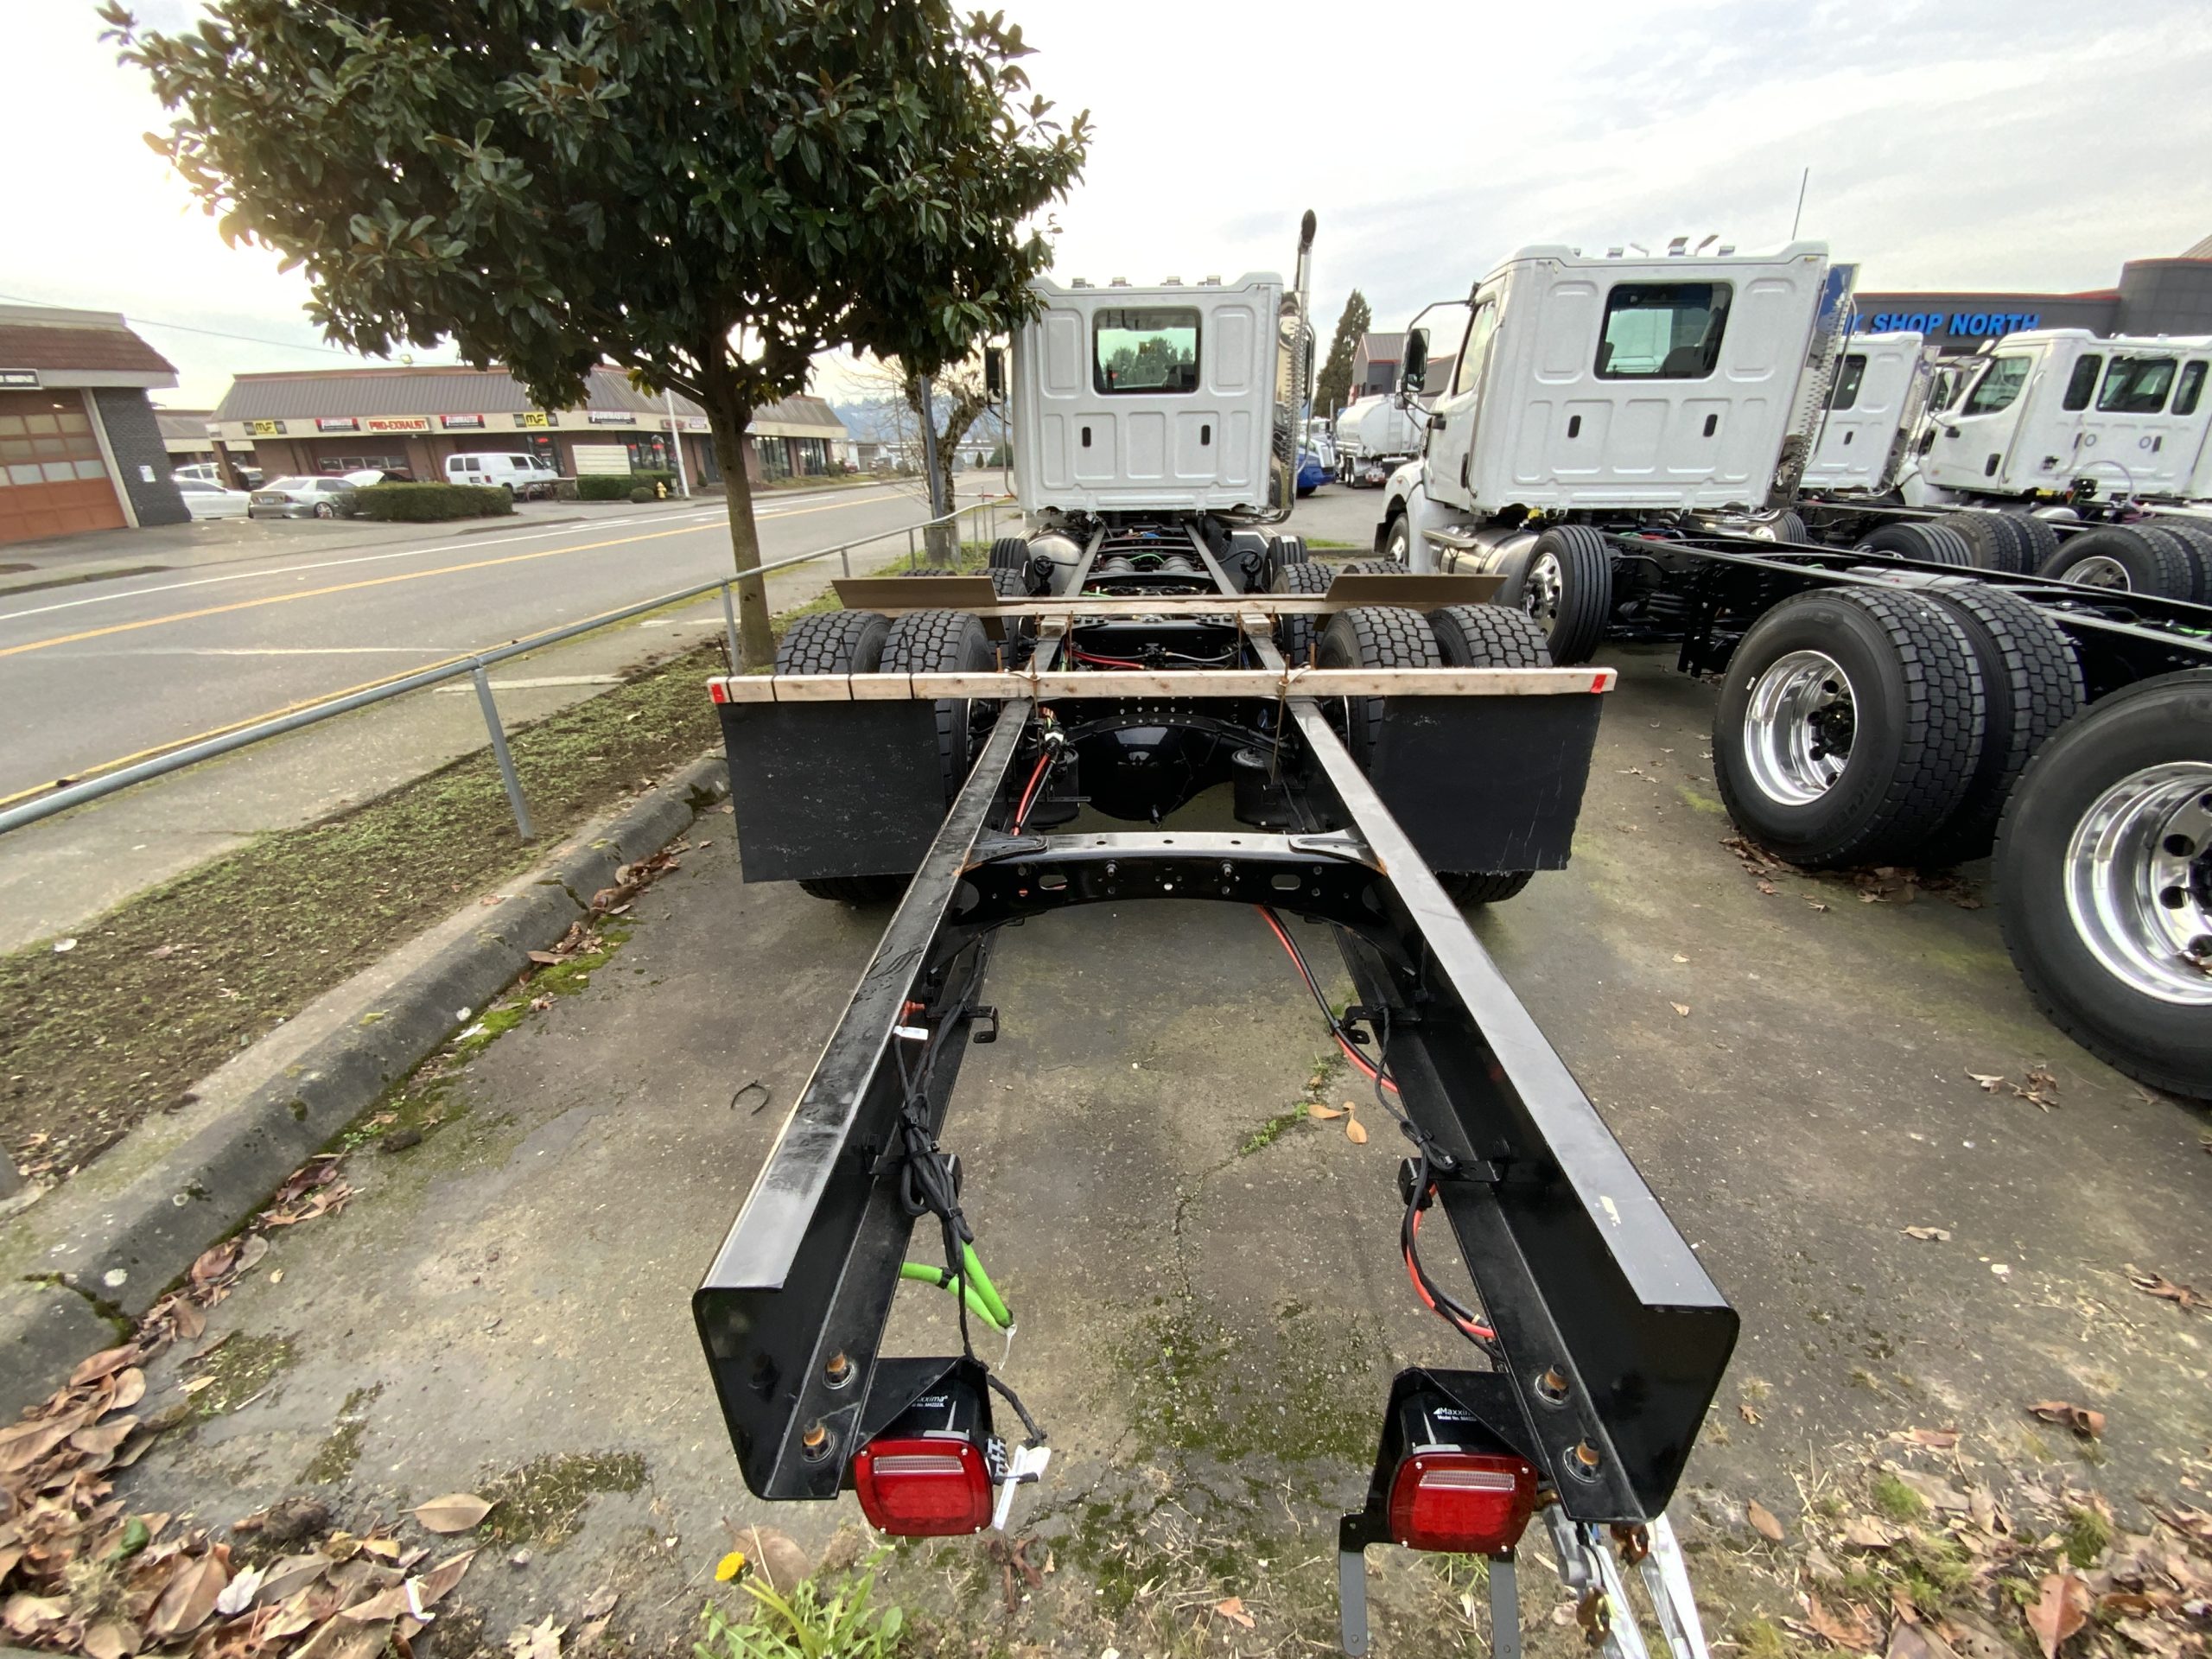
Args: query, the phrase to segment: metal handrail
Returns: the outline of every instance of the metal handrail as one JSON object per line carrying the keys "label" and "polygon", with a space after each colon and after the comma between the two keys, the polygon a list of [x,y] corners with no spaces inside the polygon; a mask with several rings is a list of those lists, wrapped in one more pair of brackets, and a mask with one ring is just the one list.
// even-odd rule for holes
{"label": "metal handrail", "polygon": [[489,666],[652,611],[719,591],[722,594],[727,644],[733,668],[740,658],[732,588],[786,568],[833,556],[839,556],[845,575],[851,575],[849,553],[869,543],[906,535],[910,563],[917,556],[916,532],[1004,506],[1008,498],[995,495],[950,512],[837,544],[764,563],[753,569],[692,586],[415,671],[194,743],[0,811],[0,835],[146,781],[354,710],[465,676],[473,677],[502,780],[522,840],[535,834],[486,671]]}

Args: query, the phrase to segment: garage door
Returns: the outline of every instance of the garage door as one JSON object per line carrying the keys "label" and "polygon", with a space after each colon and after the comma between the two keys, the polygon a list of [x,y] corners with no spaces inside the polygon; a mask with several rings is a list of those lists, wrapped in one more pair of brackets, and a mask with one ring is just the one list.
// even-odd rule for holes
{"label": "garage door", "polygon": [[97,530],[124,527],[126,521],[79,392],[51,389],[39,391],[0,391],[0,543]]}

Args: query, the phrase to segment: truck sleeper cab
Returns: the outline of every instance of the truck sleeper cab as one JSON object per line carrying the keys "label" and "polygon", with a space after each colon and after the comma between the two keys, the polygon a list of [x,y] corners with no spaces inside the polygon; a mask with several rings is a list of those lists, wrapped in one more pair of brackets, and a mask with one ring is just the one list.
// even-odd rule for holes
{"label": "truck sleeper cab", "polygon": [[1815,433],[1801,480],[1804,489],[1879,495],[1894,486],[1920,416],[1928,401],[1933,372],[1923,335],[1914,331],[1853,334],[1846,346]]}

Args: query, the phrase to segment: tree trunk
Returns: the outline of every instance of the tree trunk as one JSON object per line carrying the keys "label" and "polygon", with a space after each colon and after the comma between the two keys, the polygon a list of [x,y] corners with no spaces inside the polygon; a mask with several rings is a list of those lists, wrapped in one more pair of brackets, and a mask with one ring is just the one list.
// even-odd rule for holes
{"label": "tree trunk", "polygon": [[712,385],[702,403],[707,412],[715,454],[723,479],[734,567],[741,578],[735,588],[740,658],[732,671],[741,674],[772,668],[775,652],[763,578],[756,575],[761,561],[743,442],[752,410]]}

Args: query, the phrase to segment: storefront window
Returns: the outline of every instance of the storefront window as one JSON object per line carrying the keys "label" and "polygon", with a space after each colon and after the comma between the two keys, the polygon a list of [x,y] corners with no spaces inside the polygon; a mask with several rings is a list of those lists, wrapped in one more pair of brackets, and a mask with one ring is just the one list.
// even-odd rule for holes
{"label": "storefront window", "polygon": [[792,471],[790,442],[780,437],[764,437],[756,440],[760,457],[761,475],[764,480],[777,480],[791,477]]}
{"label": "storefront window", "polygon": [[674,471],[674,461],[664,437],[658,434],[628,437],[626,446],[631,467],[632,471]]}

